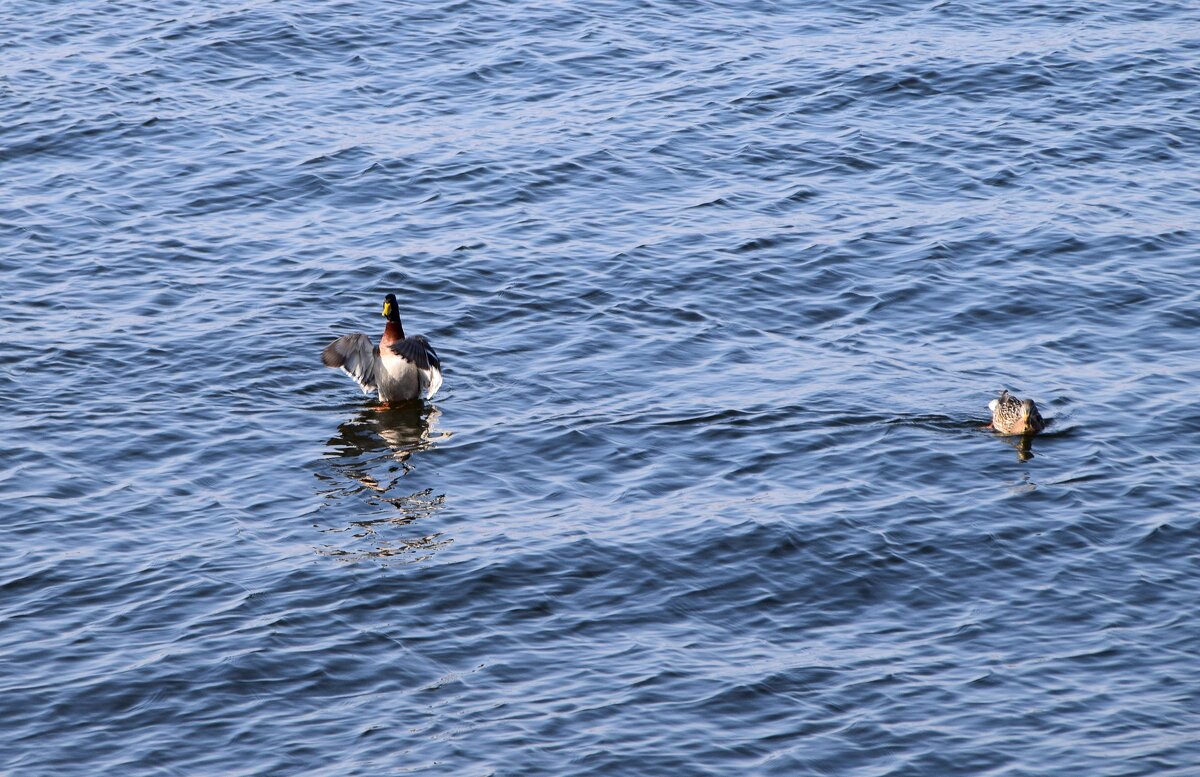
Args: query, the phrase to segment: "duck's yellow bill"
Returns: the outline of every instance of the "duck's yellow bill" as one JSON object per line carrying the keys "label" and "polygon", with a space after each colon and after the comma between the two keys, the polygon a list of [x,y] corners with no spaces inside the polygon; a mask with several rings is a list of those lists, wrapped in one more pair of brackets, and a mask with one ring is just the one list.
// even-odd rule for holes
{"label": "duck's yellow bill", "polygon": [[381,315],[386,318],[390,316],[391,303],[385,302],[382,313]]}

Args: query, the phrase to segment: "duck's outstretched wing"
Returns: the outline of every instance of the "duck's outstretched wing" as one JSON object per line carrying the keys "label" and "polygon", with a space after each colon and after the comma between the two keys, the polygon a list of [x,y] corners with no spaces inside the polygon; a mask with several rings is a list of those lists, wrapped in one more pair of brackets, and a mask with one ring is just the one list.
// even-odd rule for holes
{"label": "duck's outstretched wing", "polygon": [[355,333],[338,338],[327,346],[322,353],[322,360],[326,367],[339,368],[357,382],[366,395],[376,391],[376,366],[378,362],[378,348],[373,345],[369,337],[362,333]]}
{"label": "duck's outstretched wing", "polygon": [[426,338],[422,334],[405,338],[391,345],[392,352],[415,366],[418,372],[421,388],[427,392],[427,398],[432,399],[442,384],[441,362],[435,350]]}

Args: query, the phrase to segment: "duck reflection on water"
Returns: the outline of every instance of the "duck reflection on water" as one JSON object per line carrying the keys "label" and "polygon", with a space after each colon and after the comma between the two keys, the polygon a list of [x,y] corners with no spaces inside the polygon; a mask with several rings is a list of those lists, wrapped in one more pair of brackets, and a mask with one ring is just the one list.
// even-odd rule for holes
{"label": "duck reflection on water", "polygon": [[437,407],[414,401],[364,408],[357,416],[339,425],[337,435],[327,441],[331,470],[317,475],[326,485],[320,492],[327,500],[326,507],[345,506],[345,499],[359,499],[371,515],[322,529],[329,534],[349,534],[350,545],[367,544],[370,548],[357,549],[331,546],[318,548],[318,552],[348,560],[378,559],[401,556],[408,562],[421,560],[450,541],[439,532],[423,536],[392,536],[402,529],[439,511],[444,503],[444,495],[434,495],[432,487],[409,493],[400,487],[415,469],[414,455],[432,448],[451,434],[437,430],[437,421],[441,414]]}
{"label": "duck reflection on water", "polygon": [[437,408],[417,400],[395,404],[366,407],[354,418],[339,425],[338,432],[327,444],[338,458],[357,458],[380,452],[402,464],[416,452],[427,450],[451,435],[435,429],[441,413]]}
{"label": "duck reflection on water", "polygon": [[1016,449],[1018,461],[1025,462],[1030,460],[1035,457],[1032,451],[1033,434],[1024,434],[1019,436],[1005,438],[1007,443]]}

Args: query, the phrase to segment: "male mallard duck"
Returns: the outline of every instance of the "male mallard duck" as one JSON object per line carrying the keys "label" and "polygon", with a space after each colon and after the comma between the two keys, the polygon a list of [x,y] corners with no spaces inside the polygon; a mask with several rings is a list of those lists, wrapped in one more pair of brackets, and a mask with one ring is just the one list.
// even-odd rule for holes
{"label": "male mallard duck", "polygon": [[988,407],[992,414],[991,428],[1004,435],[1032,434],[1040,432],[1047,426],[1032,399],[1020,400],[1005,390],[1001,392],[1000,397],[989,402]]}
{"label": "male mallard duck", "polygon": [[382,315],[388,320],[379,345],[375,347],[368,336],[362,333],[349,334],[336,339],[322,351],[322,361],[329,368],[340,368],[360,385],[364,393],[378,392],[378,399],[384,403],[416,399],[424,389],[431,400],[442,384],[441,365],[436,352],[423,335],[405,337],[398,311],[395,294],[388,294],[385,299]]}

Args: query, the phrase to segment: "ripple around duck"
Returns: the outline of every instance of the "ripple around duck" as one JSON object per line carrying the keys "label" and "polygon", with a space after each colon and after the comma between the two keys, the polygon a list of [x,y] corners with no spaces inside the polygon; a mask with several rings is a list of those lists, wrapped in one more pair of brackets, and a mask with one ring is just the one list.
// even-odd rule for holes
{"label": "ripple around duck", "polygon": [[[294,1],[174,11],[147,4],[0,10],[10,45],[0,55],[10,120],[0,130],[0,267],[5,346],[0,352],[0,482],[9,552],[0,562],[0,710],[10,735],[0,769],[26,774],[125,772],[801,773],[971,773],[1188,774],[1198,759],[1192,704],[1196,523],[1188,514],[1197,462],[1195,221],[1193,11],[1186,3],[836,3],[800,17],[765,3],[730,9],[669,1],[542,6],[490,2],[344,8]],[[446,384],[434,402],[381,410],[317,358],[323,344],[348,331],[377,333],[382,292],[401,295],[406,331],[427,333],[445,360]],[[1029,445],[983,431],[987,402],[1001,387],[1036,398],[1053,424]]]}

